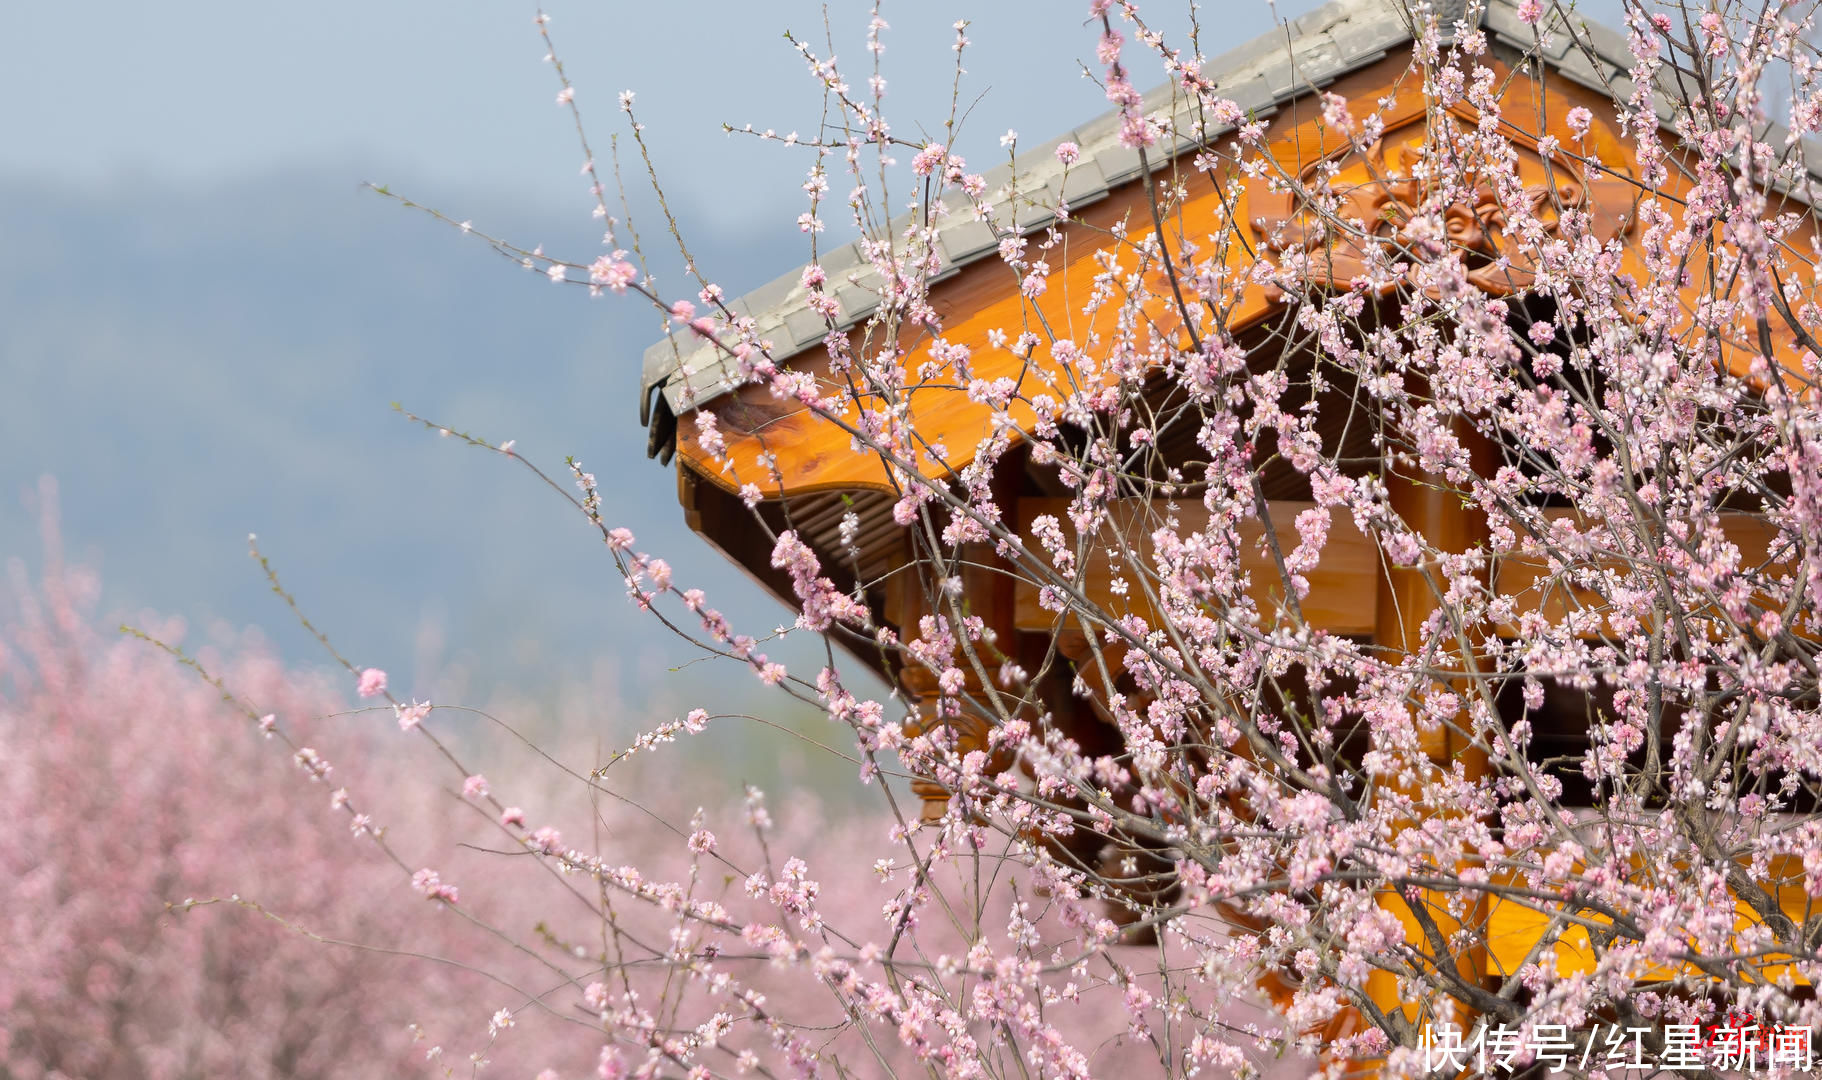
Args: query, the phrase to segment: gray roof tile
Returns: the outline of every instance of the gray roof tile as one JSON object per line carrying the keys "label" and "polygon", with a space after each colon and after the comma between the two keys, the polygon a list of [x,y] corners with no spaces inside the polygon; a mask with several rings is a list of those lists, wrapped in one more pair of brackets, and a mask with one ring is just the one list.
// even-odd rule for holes
{"label": "gray roof tile", "polygon": [[859,321],[872,314],[879,307],[879,297],[874,288],[862,283],[838,285],[834,290],[834,296],[840,305],[843,323],[849,325]]}
{"label": "gray roof tile", "polygon": [[785,326],[793,351],[804,349],[820,340],[826,335],[827,329],[826,322],[822,316],[809,308],[798,308],[785,316]]}
{"label": "gray roof tile", "polygon": [[1081,161],[1071,168],[1063,181],[1061,191],[1071,208],[1078,208],[1106,196],[1109,184],[1095,159]]}
{"label": "gray roof tile", "polygon": [[1553,63],[1552,68],[1560,76],[1599,92],[1606,93],[1614,88],[1616,78],[1622,71],[1597,51],[1590,57],[1589,50],[1579,47],[1572,47]]}
{"label": "gray roof tile", "polygon": [[1102,149],[1093,159],[1110,186],[1117,185],[1136,176],[1141,168],[1141,155],[1137,149],[1116,144]]}
{"label": "gray roof tile", "polygon": [[1261,74],[1250,74],[1244,78],[1236,79],[1224,78],[1219,81],[1219,92],[1234,101],[1245,113],[1258,114],[1275,109],[1277,100],[1267,79]]}
{"label": "gray roof tile", "polygon": [[952,260],[961,264],[997,247],[997,240],[991,227],[985,223],[974,220],[970,216],[968,220],[952,223],[943,228],[938,234],[939,242]]}

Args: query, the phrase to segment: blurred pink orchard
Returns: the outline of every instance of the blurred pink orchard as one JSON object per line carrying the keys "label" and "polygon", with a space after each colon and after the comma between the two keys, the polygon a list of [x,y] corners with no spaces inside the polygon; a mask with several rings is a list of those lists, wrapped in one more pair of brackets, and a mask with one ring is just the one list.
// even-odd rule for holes
{"label": "blurred pink orchard", "polygon": [[[558,1076],[613,1075],[637,1060],[574,1029],[580,1019],[643,1027],[676,973],[652,962],[699,935],[733,934],[721,962],[748,1008],[780,1020],[758,1025],[680,996],[667,1017],[712,1032],[733,1058],[870,1053],[851,1037],[828,1044],[844,1013],[826,994],[824,965],[798,965],[804,946],[781,919],[848,924],[877,922],[911,870],[863,859],[835,859],[820,882],[794,857],[771,885],[763,840],[791,850],[862,850],[884,838],[888,822],[868,816],[831,822],[802,802],[775,827],[758,792],[728,815],[719,837],[699,811],[692,831],[667,832],[630,807],[593,814],[612,840],[593,852],[569,847],[564,833],[590,834],[590,817],[527,826],[527,811],[505,806],[497,825],[555,867],[589,867],[632,902],[616,908],[614,956],[586,956],[591,929],[561,879],[499,874],[498,856],[456,850],[456,839],[495,848],[500,832],[483,822],[452,823],[408,802],[375,807],[370,779],[398,766],[378,739],[391,728],[328,722],[343,707],[331,681],[285,672],[254,639],[201,651],[200,664],[237,698],[271,712],[241,711],[144,641],[102,633],[95,625],[96,578],[53,564],[41,585],[11,565],[12,606],[0,621],[0,848],[0,905],[8,956],[0,971],[0,1074],[10,1080],[434,1075],[471,1057],[526,1074],[553,1064]],[[380,828],[453,861],[407,870],[380,855]],[[494,807],[493,783],[473,773],[450,781],[467,801]],[[502,786],[547,804],[547,783],[511,773]],[[173,647],[186,635],[181,622],[153,621],[143,631]],[[544,1004],[510,988],[545,983],[561,973],[556,999]],[[895,1071],[916,1071],[915,1051],[877,1047]],[[698,709],[675,730],[699,734],[710,719]],[[274,736],[305,736],[324,745],[290,750]],[[431,956],[490,972],[491,979],[463,975]],[[426,706],[404,733],[425,737]],[[960,955],[968,942],[925,933]],[[469,923],[431,905],[477,912]],[[1084,1016],[1080,1031],[1108,1022]]]}
{"label": "blurred pink orchard", "polygon": [[[329,815],[330,793],[288,776],[283,756],[254,722],[223,706],[219,694],[141,642],[102,634],[93,626],[96,580],[89,574],[52,568],[41,587],[33,587],[14,563],[10,582],[18,604],[0,609],[0,941],[0,1075],[23,1080],[53,1078],[397,1076],[408,1059],[407,1023],[427,973],[406,961],[313,944],[292,931],[235,906],[182,910],[186,901],[238,895],[315,932],[351,939],[395,936],[402,922],[391,914],[386,870]],[[223,674],[292,723],[335,711],[337,697],[320,680],[291,676],[252,641],[221,666]],[[173,642],[185,634],[180,622],[160,622],[151,630]]]}
{"label": "blurred pink orchard", "polygon": [[[378,740],[388,729],[322,720],[342,710],[332,682],[284,671],[254,638],[199,654],[210,675],[270,713],[243,715],[157,649],[95,627],[96,578],[54,563],[40,585],[11,564],[11,606],[0,610],[0,839],[0,906],[7,961],[0,965],[0,1075],[15,1080],[213,1077],[284,1078],[431,1075],[472,1055],[523,1074],[554,1064],[569,1078],[595,1073],[602,1047],[572,1029],[585,995],[588,1015],[607,1011],[606,973],[555,942],[587,940],[589,928],[565,913],[576,899],[547,881],[500,876],[495,857],[456,852],[454,839],[498,844],[493,829],[449,823],[407,801],[366,814],[373,792],[360,782],[399,765]],[[696,861],[721,846],[708,828],[671,836],[626,808],[606,813],[614,855],[638,894],[669,897],[656,874],[692,878]],[[765,953],[748,973],[787,1014],[837,1022],[809,972],[773,975]],[[864,819],[835,825],[807,811],[774,839],[797,848],[818,840],[846,847],[884,834],[884,824]],[[875,867],[856,863],[838,875],[823,908],[843,921],[868,917],[878,905]],[[572,1000],[548,1007],[504,987],[549,979],[551,967],[526,957],[536,948],[575,968]],[[498,823],[554,862],[586,858],[547,823],[527,830],[525,810],[504,807]],[[407,834],[456,863],[407,871],[383,858],[374,838],[383,821],[387,834]],[[661,967],[615,975],[614,1008],[662,997],[669,974]],[[657,905],[621,913],[621,929],[656,943],[679,924]],[[503,929],[440,918],[423,900],[477,910]],[[459,782],[465,800],[491,803],[490,782],[474,773]],[[142,628],[170,646],[185,638],[182,623],[160,619]],[[735,901],[746,875],[720,875],[704,891]],[[509,787],[545,802],[546,784],[528,775],[508,775]],[[304,747],[290,754],[273,734],[311,735],[336,753]],[[432,956],[491,971],[492,980],[461,974]],[[757,858],[750,832],[724,846]],[[409,734],[430,715],[426,705],[405,728]],[[587,817],[565,826],[587,835]]]}

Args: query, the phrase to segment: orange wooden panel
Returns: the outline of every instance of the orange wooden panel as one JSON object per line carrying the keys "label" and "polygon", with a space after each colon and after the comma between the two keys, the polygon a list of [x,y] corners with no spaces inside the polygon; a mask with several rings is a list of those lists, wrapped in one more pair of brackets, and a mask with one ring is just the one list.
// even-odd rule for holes
{"label": "orange wooden panel", "polygon": [[[1531,902],[1515,898],[1493,897],[1487,923],[1488,950],[1493,962],[1489,975],[1502,979],[1517,972],[1550,925],[1557,908],[1547,901]],[[1758,884],[1775,898],[1782,912],[1800,925],[1816,914],[1815,903],[1803,889],[1804,872],[1800,859],[1780,855],[1770,860],[1770,877]],[[1558,928],[1561,937],[1552,945],[1558,975],[1586,974],[1595,970],[1597,958],[1585,924],[1607,925],[1608,919],[1595,913],[1579,912],[1582,925],[1566,922]],[[1800,985],[1808,982],[1783,954],[1768,954],[1757,957],[1749,968],[1759,980],[1770,982],[1787,975]],[[1701,980],[1705,976],[1687,965],[1649,966],[1643,976],[1646,980],[1668,980],[1679,977]],[[1735,899],[1736,932],[1742,932],[1765,921],[1744,902]],[[1503,884],[1515,883],[1513,875],[1503,872],[1494,879]],[[1530,859],[1541,859],[1541,853],[1531,853]]]}

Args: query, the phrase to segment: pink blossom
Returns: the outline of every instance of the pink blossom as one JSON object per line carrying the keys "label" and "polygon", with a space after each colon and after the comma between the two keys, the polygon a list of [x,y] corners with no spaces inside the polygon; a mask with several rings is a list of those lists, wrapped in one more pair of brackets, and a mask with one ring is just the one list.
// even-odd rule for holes
{"label": "pink blossom", "polygon": [[1125,37],[1116,30],[1109,30],[1103,32],[1097,43],[1097,60],[1104,65],[1111,65],[1117,63]]}
{"label": "pink blossom", "polygon": [[724,458],[726,451],[725,439],[719,430],[719,421],[714,414],[704,411],[696,414],[697,442],[704,452],[714,459]]}
{"label": "pink blossom", "polygon": [[330,776],[333,770],[327,761],[313,748],[306,746],[296,751],[293,756],[294,763],[314,782],[325,780]]}
{"label": "pink blossom", "polygon": [[395,705],[394,709],[396,718],[401,731],[408,731],[418,726],[428,715],[433,707],[429,701],[420,702],[415,700],[406,705]]}
{"label": "pink blossom", "polygon": [[636,267],[618,257],[621,253],[617,252],[613,255],[605,255],[596,259],[589,269],[589,281],[595,285],[605,287],[616,293],[624,293],[637,276]]}
{"label": "pink blossom", "polygon": [[599,1080],[620,1080],[627,1075],[626,1068],[619,1051],[611,1045],[601,1047],[596,1073]]}
{"label": "pink blossom", "polygon": [[585,989],[583,996],[584,1004],[592,1011],[599,1012],[607,1008],[608,998],[608,990],[604,983],[597,981],[589,984]]}
{"label": "pink blossom", "polygon": [[1334,93],[1324,93],[1321,100],[1324,122],[1330,129],[1345,134],[1353,132],[1355,124],[1346,98]]}
{"label": "pink blossom", "polygon": [[912,160],[913,174],[920,176],[929,176],[937,169],[946,156],[947,150],[946,145],[939,143],[929,143]]}
{"label": "pink blossom", "polygon": [[1565,123],[1577,139],[1583,139],[1587,136],[1593,121],[1593,115],[1587,107],[1577,106],[1568,111],[1564,117]]}
{"label": "pink blossom", "polygon": [[375,668],[366,668],[359,673],[357,691],[362,698],[369,698],[383,694],[387,688],[387,675],[383,670]]}
{"label": "pink blossom", "polygon": [[459,895],[457,887],[442,881],[436,871],[425,867],[412,875],[412,887],[427,899],[452,905],[457,904]]}

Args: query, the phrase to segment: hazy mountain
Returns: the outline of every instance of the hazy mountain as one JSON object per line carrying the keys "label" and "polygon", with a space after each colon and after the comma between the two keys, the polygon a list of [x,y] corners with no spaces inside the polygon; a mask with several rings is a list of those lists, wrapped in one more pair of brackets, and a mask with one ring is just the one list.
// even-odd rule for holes
{"label": "hazy mountain", "polygon": [[[321,658],[246,559],[246,533],[255,531],[299,598],[356,662],[389,668],[402,691],[449,693],[428,674],[455,660],[469,672],[468,693],[487,694],[503,680],[528,693],[558,681],[604,682],[628,704],[664,700],[684,679],[664,671],[690,656],[630,610],[610,560],[573,511],[513,463],[416,429],[390,411],[389,401],[496,440],[514,438],[525,455],[556,472],[572,452],[601,478],[610,515],[750,624],[769,630],[782,610],[682,527],[672,472],[645,460],[636,404],[639,353],[655,338],[657,317],[622,298],[597,298],[524,272],[478,243],[358,188],[356,171],[325,168],[199,190],[131,190],[100,197],[0,181],[0,494],[0,554],[38,561],[37,521],[25,498],[47,474],[59,482],[67,552],[102,569],[108,609],[146,608],[266,628],[287,656],[314,663]],[[447,184],[412,189],[452,212],[526,243],[592,258],[600,231],[584,214],[567,221],[511,211],[498,197],[450,192]],[[781,236],[695,237],[702,260],[747,275],[721,278],[734,293],[779,272]]]}

